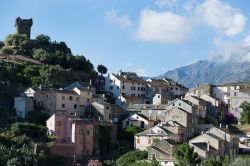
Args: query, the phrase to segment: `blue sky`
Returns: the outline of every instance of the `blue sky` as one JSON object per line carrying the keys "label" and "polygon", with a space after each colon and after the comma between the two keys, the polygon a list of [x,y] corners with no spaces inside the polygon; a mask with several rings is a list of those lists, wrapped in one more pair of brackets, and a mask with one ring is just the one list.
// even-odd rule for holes
{"label": "blue sky", "polygon": [[[46,34],[53,40],[66,42],[74,54],[81,54],[88,58],[94,65],[103,64],[108,68],[109,72],[117,73],[121,69],[127,71],[136,71],[139,75],[150,76],[156,76],[164,73],[169,70],[185,65],[190,64],[198,60],[207,59],[223,62],[229,60],[250,61],[250,52],[241,52],[245,45],[250,46],[250,28],[249,24],[250,12],[249,8],[250,4],[250,0],[242,0],[238,1],[232,0],[147,0],[58,0],[2,0],[0,7],[0,40],[4,40],[7,35],[15,32],[14,21],[16,17],[27,18],[33,18],[32,38],[40,34]],[[242,53],[241,56],[235,56],[238,51]]]}

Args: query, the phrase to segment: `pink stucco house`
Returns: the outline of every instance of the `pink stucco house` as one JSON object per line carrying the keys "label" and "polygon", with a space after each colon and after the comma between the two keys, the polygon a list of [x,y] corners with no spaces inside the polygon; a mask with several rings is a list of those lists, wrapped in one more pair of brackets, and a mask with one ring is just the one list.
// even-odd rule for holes
{"label": "pink stucco house", "polygon": [[[50,135],[56,136],[56,139],[51,149],[51,154],[58,155],[68,157],[73,157],[74,155],[79,157],[84,156],[91,156],[95,153],[99,153],[99,147],[98,140],[100,136],[98,128],[101,122],[99,121],[95,121],[86,119],[82,119],[68,116],[66,113],[62,112],[58,113],[52,115],[46,122],[47,127]],[[116,141],[116,126],[111,123],[112,129],[110,134],[111,136],[111,142],[113,145]]]}

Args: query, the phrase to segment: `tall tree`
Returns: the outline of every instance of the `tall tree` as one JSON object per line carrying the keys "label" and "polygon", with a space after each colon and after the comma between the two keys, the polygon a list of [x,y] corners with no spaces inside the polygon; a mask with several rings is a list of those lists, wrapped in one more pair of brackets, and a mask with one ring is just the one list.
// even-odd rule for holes
{"label": "tall tree", "polygon": [[19,54],[27,54],[29,45],[29,40],[27,36],[28,35],[22,34],[11,34],[7,36],[5,40],[5,44],[8,46],[14,47],[13,48],[17,51],[14,53]]}
{"label": "tall tree", "polygon": [[187,143],[184,143],[180,145],[176,148],[178,149],[175,149],[174,154],[173,153],[175,160],[176,158],[175,166],[195,166],[195,165],[200,163],[200,160],[197,153],[195,151],[194,153],[194,148],[189,146]]}
{"label": "tall tree", "polygon": [[242,111],[240,120],[242,124],[250,124],[250,103],[249,103],[245,101],[246,102],[243,102],[240,106],[241,109],[242,107],[243,111],[243,113]]}
{"label": "tall tree", "polygon": [[102,75],[107,73],[107,69],[104,65],[100,64],[101,65],[98,65],[97,69],[100,74],[101,72],[101,76]]}

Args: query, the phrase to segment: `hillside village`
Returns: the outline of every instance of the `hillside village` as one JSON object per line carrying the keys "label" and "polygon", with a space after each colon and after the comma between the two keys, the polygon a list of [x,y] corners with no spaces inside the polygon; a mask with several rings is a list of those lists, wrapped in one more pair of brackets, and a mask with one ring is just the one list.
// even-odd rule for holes
{"label": "hillside village", "polygon": [[[242,154],[250,152],[248,132],[250,132],[249,127],[245,127],[250,121],[249,110],[250,104],[250,86],[235,83],[219,85],[203,84],[191,89],[169,78],[157,79],[152,78],[145,80],[134,72],[121,70],[116,73],[102,73],[85,81],[81,80],[72,80],[66,85],[60,85],[52,87],[45,83],[25,87],[21,92],[12,99],[15,115],[5,117],[10,118],[12,122],[25,123],[30,120],[37,124],[36,118],[47,115],[41,123],[46,127],[46,135],[51,138],[49,152],[53,156],[58,156],[71,159],[71,165],[86,165],[90,166],[115,165],[128,165],[138,160],[142,160],[144,164],[149,163],[164,166],[171,166],[181,161],[176,155],[180,147],[189,148],[197,157],[189,165],[197,165],[218,157],[222,160],[227,159],[231,162]],[[135,152],[143,153],[142,158],[135,159],[130,163],[122,163],[122,156]],[[25,34],[30,38],[30,31],[24,31],[20,28],[16,33]],[[3,131],[9,130],[7,126]],[[23,22],[19,17],[18,22]],[[183,149],[179,151],[184,153]]]}

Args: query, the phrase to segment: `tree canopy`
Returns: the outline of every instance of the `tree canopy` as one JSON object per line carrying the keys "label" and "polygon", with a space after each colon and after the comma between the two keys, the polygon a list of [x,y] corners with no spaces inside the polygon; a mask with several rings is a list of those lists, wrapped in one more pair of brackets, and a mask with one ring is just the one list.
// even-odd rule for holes
{"label": "tree canopy", "polygon": [[178,149],[175,149],[173,154],[175,159],[176,159],[175,165],[178,166],[192,166],[200,163],[200,160],[197,153],[195,151],[194,153],[194,148],[189,146],[187,143],[184,143],[180,145],[176,148]]}
{"label": "tree canopy", "polygon": [[137,161],[142,160],[147,158],[147,153],[146,151],[134,150],[133,151],[129,151],[129,152],[121,156],[116,162],[118,166],[127,166]]}
{"label": "tree canopy", "polygon": [[242,107],[243,111],[241,114],[240,122],[243,124],[250,124],[250,103],[249,103],[245,101],[246,102],[243,102],[240,106],[241,109]]}
{"label": "tree canopy", "polygon": [[13,47],[15,50],[14,54],[30,54],[28,53],[29,45],[29,40],[27,36],[28,35],[22,34],[11,34],[6,37],[5,42],[6,46]]}
{"label": "tree canopy", "polygon": [[100,74],[101,72],[101,76],[102,75],[107,73],[107,69],[104,65],[100,64],[101,65],[98,65],[97,69]]}

